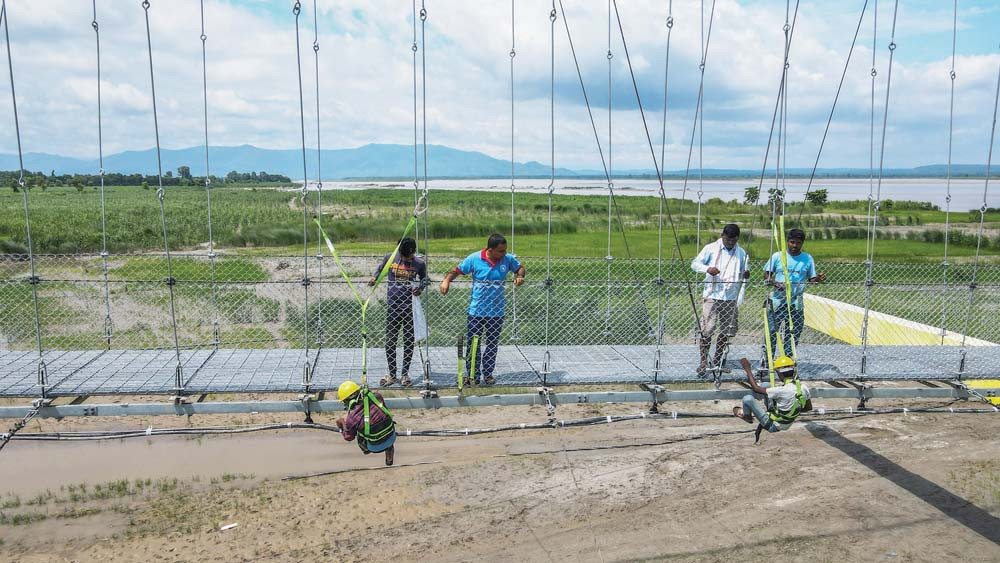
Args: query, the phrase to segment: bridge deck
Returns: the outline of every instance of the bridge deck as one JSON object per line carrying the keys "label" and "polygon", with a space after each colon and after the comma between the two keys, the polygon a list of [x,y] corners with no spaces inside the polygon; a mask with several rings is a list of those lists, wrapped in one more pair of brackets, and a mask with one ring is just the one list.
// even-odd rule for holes
{"label": "bridge deck", "polygon": [[[174,391],[176,356],[173,350],[91,350],[87,351],[49,351],[44,354],[50,396],[137,394],[168,394]],[[688,345],[660,346],[660,373],[654,373],[656,346],[646,345],[550,346],[549,374],[544,377],[547,385],[703,381],[693,372],[699,356],[696,347]],[[302,349],[200,349],[181,351],[185,392],[193,393],[300,392],[307,358]],[[861,347],[841,345],[812,345],[799,348],[800,374],[806,380],[883,379],[956,379],[959,375],[961,348],[953,346],[868,346],[865,375],[861,373]],[[313,365],[312,390],[335,390],[343,380],[360,378],[362,360],[360,348],[325,348],[309,351],[308,360]],[[500,385],[534,385],[542,383],[545,346],[500,346],[494,375]],[[0,351],[0,397],[31,397],[41,395],[37,371],[37,353],[32,351]],[[992,379],[1000,377],[1000,346],[968,347],[963,379]],[[457,359],[454,347],[431,347],[430,351],[431,383],[436,387],[456,386]],[[758,345],[733,346],[726,366],[734,371],[723,376],[724,380],[742,379],[742,372],[735,360],[746,355],[755,365],[761,354]],[[375,347],[369,351],[369,382],[374,386],[387,372],[384,350]],[[411,375],[417,387],[423,383],[419,354],[415,354]]]}

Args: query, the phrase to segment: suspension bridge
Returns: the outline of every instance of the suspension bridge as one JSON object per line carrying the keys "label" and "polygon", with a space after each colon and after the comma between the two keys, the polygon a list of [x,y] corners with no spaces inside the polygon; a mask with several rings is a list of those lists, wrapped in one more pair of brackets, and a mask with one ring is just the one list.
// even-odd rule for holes
{"label": "suspension bridge", "polygon": [[[172,250],[171,221],[164,202],[172,196],[162,182],[155,60],[150,23],[161,3],[141,2],[144,15],[159,184],[156,188],[163,252],[117,255],[108,251],[101,89],[101,31],[96,1],[90,25],[95,33],[96,149],[99,159],[102,252],[91,255],[47,255],[34,252],[30,194],[25,185],[20,126],[32,116],[17,114],[16,54],[11,51],[6,1],[2,13],[18,155],[27,253],[0,256],[0,397],[36,399],[32,407],[0,407],[5,417],[243,412],[271,409],[317,412],[342,408],[322,395],[347,379],[377,380],[389,372],[385,359],[387,306],[385,289],[365,287],[381,257],[338,255],[332,241],[323,242],[323,173],[321,152],[319,19],[313,16],[317,148],[314,179],[309,176],[302,45],[306,7],[295,1],[288,17],[297,71],[303,183],[297,199],[302,212],[302,253],[295,256],[242,256],[216,247],[213,235],[209,126],[208,23],[200,6],[207,251],[189,254]],[[462,346],[470,284],[458,280],[448,297],[429,291],[422,296],[428,336],[418,343],[411,373],[418,396],[388,399],[392,408],[503,404],[554,404],[568,402],[698,400],[739,397],[745,390],[721,385],[740,380],[733,359],[748,356],[767,372],[763,306],[773,289],[757,281],[767,257],[749,256],[750,280],[740,282],[739,331],[708,377],[697,372],[703,278],[693,273],[681,245],[662,176],[670,84],[672,2],[666,15],[664,87],[660,147],[657,155],[647,101],[641,99],[616,1],[608,3],[608,87],[611,92],[613,59],[625,59],[658,184],[658,246],[656,256],[632,255],[625,223],[620,220],[612,160],[611,99],[606,138],[599,131],[573,42],[571,22],[559,0],[549,9],[551,174],[548,192],[547,255],[522,259],[529,275],[523,286],[502,282],[508,305],[494,375],[499,386],[538,387],[539,394],[441,397],[438,390],[462,386]],[[948,255],[949,219],[939,264],[882,263],[877,259],[879,220],[896,29],[896,1],[882,68],[877,69],[874,43],[871,70],[870,182],[865,262],[820,264],[827,281],[805,287],[805,330],[795,349],[802,379],[829,382],[815,396],[849,398],[914,397],[983,398],[1000,394],[1000,266],[981,260],[997,107],[982,120],[992,128],[973,260],[954,264]],[[551,253],[555,167],[556,40],[564,34],[580,85],[607,187],[607,255],[602,259],[559,259]],[[460,258],[432,253],[433,182],[427,167],[426,23],[430,15],[423,1],[412,5],[414,212],[404,232],[416,238],[434,282],[453,268]],[[784,60],[758,186],[772,182],[781,196],[760,204],[776,226],[785,215],[789,59],[798,15],[797,2],[789,5],[783,25]],[[701,172],[704,83],[715,12],[714,2],[703,4],[698,89],[680,200],[691,190],[700,239],[704,195]],[[805,193],[812,187],[860,30],[869,20],[878,38],[876,7],[864,1]],[[515,93],[516,36],[512,4],[510,63],[511,248],[516,250]],[[208,393],[297,393],[296,401],[202,403]],[[171,402],[90,406],[84,400],[97,395],[163,395]],[[945,209],[950,218],[952,124],[949,120]],[[715,381],[716,390],[669,390],[664,384]],[[553,388],[606,383],[609,390],[557,394]],[[612,255],[612,238],[621,234],[626,255]],[[875,98],[877,82],[886,91],[879,116]],[[914,386],[874,386],[887,380],[920,382]],[[644,391],[613,391],[622,384],[641,384]],[[955,80],[953,44],[950,78],[953,109]],[[773,226],[749,224],[748,237]],[[73,404],[52,405],[58,397],[75,397]]]}

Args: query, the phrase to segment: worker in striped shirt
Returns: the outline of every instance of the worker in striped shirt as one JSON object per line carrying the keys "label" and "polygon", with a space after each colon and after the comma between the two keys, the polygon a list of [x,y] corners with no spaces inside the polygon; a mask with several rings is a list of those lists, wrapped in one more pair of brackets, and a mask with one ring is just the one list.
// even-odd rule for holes
{"label": "worker in striped shirt", "polygon": [[[719,239],[706,245],[692,261],[691,266],[694,271],[705,275],[699,340],[700,362],[697,371],[698,376],[704,376],[710,368],[717,371],[721,369],[729,342],[738,332],[738,310],[742,297],[743,286],[749,275],[747,254],[738,244],[740,230],[737,224],[726,224]],[[712,336],[717,327],[719,331],[713,361],[709,364]]]}

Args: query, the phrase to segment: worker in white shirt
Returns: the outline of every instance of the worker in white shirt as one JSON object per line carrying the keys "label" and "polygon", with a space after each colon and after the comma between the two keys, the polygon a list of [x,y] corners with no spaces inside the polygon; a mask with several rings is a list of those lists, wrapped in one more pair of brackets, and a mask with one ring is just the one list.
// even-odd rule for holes
{"label": "worker in white shirt", "polygon": [[[749,275],[747,254],[738,244],[740,229],[736,224],[726,224],[719,239],[706,245],[692,261],[691,266],[695,272],[705,274],[702,313],[699,338],[700,358],[697,374],[704,377],[710,369],[718,378],[729,342],[738,332],[738,312],[744,284]],[[713,361],[709,363],[712,336],[717,327],[719,331]]]}

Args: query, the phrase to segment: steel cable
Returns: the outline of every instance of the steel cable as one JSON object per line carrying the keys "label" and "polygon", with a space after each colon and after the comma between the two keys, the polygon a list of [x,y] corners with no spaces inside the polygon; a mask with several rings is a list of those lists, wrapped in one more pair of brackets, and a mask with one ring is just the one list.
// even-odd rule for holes
{"label": "steel cable", "polygon": [[890,34],[889,57],[887,69],[886,88],[881,136],[880,156],[875,199],[871,209],[872,225],[871,233],[870,254],[866,263],[866,291],[864,311],[861,330],[862,349],[861,354],[861,374],[866,376],[867,366],[868,329],[872,292],[872,288],[875,282],[874,278],[875,242],[877,238],[877,230],[878,212],[880,207],[881,189],[883,178],[885,144],[889,106],[891,80],[894,54],[897,45],[894,40],[898,10],[898,0],[895,0],[893,16]]}
{"label": "steel cable", "polygon": [[101,214],[101,234],[102,238],[101,255],[101,261],[103,284],[103,293],[105,309],[104,329],[105,349],[110,349],[113,336],[113,327],[111,314],[107,242],[107,221],[106,212],[105,173],[103,159],[103,130],[102,107],[101,66],[100,35],[97,18],[96,0],[92,0],[93,16],[91,26],[95,32],[96,48],[96,59],[97,79],[96,83],[99,168]]}
{"label": "steel cable", "polygon": [[156,194],[159,205],[167,277],[165,281],[168,288],[171,323],[176,359],[174,392],[180,396],[184,391],[183,367],[181,358],[176,315],[176,297],[174,288],[176,281],[173,277],[172,265],[168,239],[165,206],[165,190],[163,184],[162,160],[159,134],[154,71],[149,13],[150,4],[149,0],[144,0],[141,5],[144,10],[145,27],[147,43],[151,88],[151,93],[157,161],[157,174],[158,188]]}
{"label": "steel cable", "polygon": [[213,318],[213,345],[217,350],[221,340],[220,327],[220,313],[218,301],[218,291],[216,273],[216,254],[214,248],[214,238],[212,220],[211,180],[209,152],[207,81],[207,36],[205,32],[204,0],[200,0],[200,10],[201,32],[200,38],[202,50],[203,90],[203,113],[205,152],[205,176],[204,181],[207,209],[207,229],[209,249],[210,272],[211,278]]}
{"label": "steel cable", "polygon": [[983,233],[986,213],[988,209],[988,197],[993,149],[995,138],[998,109],[1000,102],[1000,65],[998,65],[997,82],[995,96],[990,138],[983,193],[983,198],[980,210],[980,219],[977,231],[977,243],[969,289],[969,297],[966,311],[965,326],[962,337],[962,355],[959,373],[964,372],[966,352],[966,340],[970,325],[972,308],[977,284],[977,278],[980,261],[982,242],[984,237]]}
{"label": "steel cable", "polygon": [[[320,46],[318,38],[318,14],[317,1],[313,0],[313,6],[314,40],[313,44],[314,58],[316,106],[317,172],[317,184],[316,217],[317,221],[322,222],[322,194],[323,190],[322,171],[321,126],[319,57]],[[313,366],[314,370],[323,344],[324,337],[322,285],[323,242],[317,225],[317,244],[316,265],[318,284],[316,290],[316,297],[317,304],[316,308],[317,324],[315,338],[317,349],[317,355]]]}
{"label": "steel cable", "polygon": [[[946,287],[948,283],[948,271],[949,265],[948,256],[950,232],[950,205],[952,198],[951,192],[953,145],[954,99],[956,74],[955,69],[957,34],[957,0],[954,0],[952,49],[951,66],[949,74],[950,80],[950,92],[948,138],[948,156],[945,203],[946,207],[943,257],[941,265],[942,269],[942,282]],[[941,343],[943,346],[947,332],[947,307],[942,307],[941,328]]]}
{"label": "steel cable", "polygon": [[310,386],[313,366],[309,359],[310,348],[309,333],[310,316],[309,311],[309,287],[311,283],[309,276],[308,231],[308,178],[306,154],[304,111],[304,94],[303,90],[299,24],[299,20],[301,13],[301,3],[297,0],[293,6],[292,11],[295,18],[295,40],[300,119],[301,150],[303,174],[303,185],[301,189],[301,199],[303,223],[303,275],[302,282],[304,303],[302,324],[305,361],[303,369],[303,386],[308,390]]}

